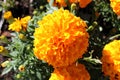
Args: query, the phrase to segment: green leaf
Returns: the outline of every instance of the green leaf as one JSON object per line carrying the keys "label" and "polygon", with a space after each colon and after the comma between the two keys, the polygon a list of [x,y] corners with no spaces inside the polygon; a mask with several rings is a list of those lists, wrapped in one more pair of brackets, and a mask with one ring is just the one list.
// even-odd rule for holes
{"label": "green leaf", "polygon": [[38,78],[40,79],[38,80],[42,80],[41,74],[38,72],[36,73]]}
{"label": "green leaf", "polygon": [[3,71],[1,75],[3,76],[4,75],[11,71],[12,67],[13,66],[9,66],[7,67],[3,70]]}
{"label": "green leaf", "polygon": [[18,57],[16,56],[20,53],[18,51],[14,51],[10,53],[11,56],[16,57]]}
{"label": "green leaf", "polygon": [[0,6],[0,13],[3,9],[2,6],[1,8]]}

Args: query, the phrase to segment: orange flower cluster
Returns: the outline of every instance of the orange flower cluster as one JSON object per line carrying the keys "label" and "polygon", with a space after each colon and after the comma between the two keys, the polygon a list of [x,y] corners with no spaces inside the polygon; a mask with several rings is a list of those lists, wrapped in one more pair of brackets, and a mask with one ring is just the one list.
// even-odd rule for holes
{"label": "orange flower cluster", "polygon": [[4,19],[10,19],[12,16],[12,12],[10,11],[6,11],[3,16]]}
{"label": "orange flower cluster", "polygon": [[86,33],[86,28],[87,26],[85,22],[81,19],[80,18],[75,16],[67,10],[60,9],[56,11],[55,10],[52,14],[48,14],[48,15],[42,18],[44,19],[40,21],[37,23],[41,26],[35,29],[34,38],[35,38],[34,43],[34,53],[36,57],[47,62],[54,67],[58,67],[67,66],[71,64],[77,60],[78,58],[82,58],[82,56],[85,52],[87,50],[88,44],[88,40],[89,36],[87,32]]}
{"label": "orange flower cluster", "polygon": [[77,64],[76,66],[76,64],[72,64],[72,65],[62,68],[55,68],[54,72],[52,73],[50,79],[48,80],[90,80],[90,76],[86,69],[85,70],[85,66],[81,64]]}
{"label": "orange flower cluster", "polygon": [[110,4],[114,12],[118,15],[120,15],[120,0],[110,0]]}
{"label": "orange flower cluster", "polygon": [[15,21],[11,24],[10,24],[8,29],[13,31],[20,32],[22,30],[24,30],[25,31],[27,27],[28,21],[32,18],[30,16],[26,16],[26,17],[19,19],[20,18],[16,19],[15,17]]}
{"label": "orange flower cluster", "polygon": [[106,45],[105,46],[102,53],[103,53],[102,60],[101,58],[102,64],[102,70],[106,76],[110,76],[110,80],[120,80],[120,40],[115,40]]}
{"label": "orange flower cluster", "polygon": [[[79,5],[81,8],[85,8],[88,4],[92,2],[92,0],[68,0],[68,1],[70,4],[75,3],[79,3]],[[66,7],[67,5],[65,1],[66,0],[54,0],[54,5],[56,6],[58,6],[63,7],[61,6]],[[47,1],[49,2],[50,0]]]}

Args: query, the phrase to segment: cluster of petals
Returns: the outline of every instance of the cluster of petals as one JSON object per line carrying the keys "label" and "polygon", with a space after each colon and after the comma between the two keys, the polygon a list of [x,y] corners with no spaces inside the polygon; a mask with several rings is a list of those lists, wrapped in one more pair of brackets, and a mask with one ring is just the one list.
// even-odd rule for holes
{"label": "cluster of petals", "polygon": [[114,12],[118,15],[120,15],[120,0],[110,0],[110,4]]}
{"label": "cluster of petals", "polygon": [[34,52],[35,56],[41,60],[43,60],[45,61],[54,67],[68,66],[69,65],[76,61],[78,58],[82,58],[82,56],[86,51],[89,44],[88,45],[88,40],[89,36],[86,30],[87,25],[86,24],[83,20],[78,17],[75,16],[67,10],[60,9],[55,11],[51,14],[49,14],[44,17],[43,18],[41,21],[38,21],[39,27],[35,29],[34,38]]}
{"label": "cluster of petals", "polygon": [[110,80],[120,80],[120,40],[115,40],[111,42],[105,45],[105,46],[102,53],[102,60],[101,58],[102,64],[102,71],[103,71],[105,75],[110,77]]}
{"label": "cluster of petals", "polygon": [[7,11],[3,14],[3,18],[6,19],[10,19],[12,16],[12,12],[11,11]]}
{"label": "cluster of petals", "polygon": [[[92,0],[68,0],[68,1],[70,4],[75,3],[79,3],[79,5],[81,8],[85,8],[88,4],[92,2]],[[67,1],[65,0],[54,0],[54,6],[66,7],[67,5]],[[50,0],[47,1],[49,2]]]}
{"label": "cluster of petals", "polygon": [[26,16],[26,17],[20,19],[20,18],[17,19],[16,17],[15,20],[12,24],[10,24],[8,29],[13,31],[20,32],[22,30],[26,31],[25,30],[27,29],[28,21],[32,18],[30,16]]}
{"label": "cluster of petals", "polygon": [[60,68],[55,68],[53,73],[52,73],[50,78],[48,79],[51,80],[90,80],[90,76],[86,69],[84,65],[80,64],[73,64],[69,66],[62,68],[64,67]]}

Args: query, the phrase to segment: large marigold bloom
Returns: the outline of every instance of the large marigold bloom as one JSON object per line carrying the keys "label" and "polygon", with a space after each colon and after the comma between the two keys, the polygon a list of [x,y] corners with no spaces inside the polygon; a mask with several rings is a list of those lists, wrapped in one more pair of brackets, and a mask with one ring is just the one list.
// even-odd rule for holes
{"label": "large marigold bloom", "polygon": [[81,58],[83,54],[84,54],[87,49],[88,45],[88,38],[89,36],[87,32],[86,33],[86,28],[87,26],[85,22],[81,19],[80,18],[75,16],[67,10],[60,9],[58,10],[53,12],[53,14],[49,14],[46,16],[40,21],[37,23],[41,26],[40,27],[35,29],[34,38],[35,38],[34,43],[34,53],[36,57],[49,63],[49,64],[55,66],[53,67],[67,66],[74,62],[79,58]]}
{"label": "large marigold bloom", "polygon": [[10,23],[8,30],[10,30],[14,31],[19,32],[22,28],[21,22],[19,18],[17,19],[16,17],[15,20],[11,25]]}
{"label": "large marigold bloom", "polygon": [[49,80],[90,80],[90,76],[86,69],[84,65],[80,64],[75,65],[77,64],[72,64],[72,65],[62,68],[55,68],[53,74],[52,72],[51,76]]}
{"label": "large marigold bloom", "polygon": [[110,80],[120,80],[120,40],[115,40],[113,41],[108,44],[106,44],[104,48],[102,54],[103,52],[102,60],[101,58],[102,64],[102,70],[106,76],[110,76]]}
{"label": "large marigold bloom", "polygon": [[12,12],[10,11],[6,11],[3,16],[4,19],[10,19],[12,16]]}
{"label": "large marigold bloom", "polygon": [[110,4],[114,12],[118,15],[120,15],[120,0],[110,0]]}

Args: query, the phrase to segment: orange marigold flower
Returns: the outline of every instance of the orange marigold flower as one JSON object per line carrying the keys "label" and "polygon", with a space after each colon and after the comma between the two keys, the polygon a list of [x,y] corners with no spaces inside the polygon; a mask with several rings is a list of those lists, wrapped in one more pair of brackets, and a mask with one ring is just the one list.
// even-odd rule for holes
{"label": "orange marigold flower", "polygon": [[40,27],[35,29],[34,38],[35,38],[34,43],[34,53],[36,57],[49,63],[49,64],[55,66],[53,67],[67,66],[71,64],[77,60],[78,58],[82,58],[82,56],[85,52],[87,50],[88,44],[88,40],[89,36],[87,32],[86,33],[86,28],[87,26],[85,22],[81,19],[80,18],[75,16],[67,10],[60,9],[58,10],[53,12],[53,14],[49,14],[46,16],[42,18],[44,19],[40,21],[37,23],[41,26]]}
{"label": "orange marigold flower", "polygon": [[59,67],[61,68],[55,68],[54,72],[52,73],[50,79],[48,80],[90,80],[90,76],[86,69],[84,65],[80,64],[75,65],[77,64],[73,64],[71,65],[63,68]]}
{"label": "orange marigold flower", "polygon": [[[85,8],[88,4],[92,2],[92,0],[68,0],[68,2],[72,4],[73,3],[79,3],[79,5],[81,8]],[[55,0],[54,3],[55,6],[66,7],[67,5],[65,1],[66,0]],[[49,2],[50,0],[47,1]]]}
{"label": "orange marigold flower", "polygon": [[20,32],[20,31],[22,28],[21,22],[19,18],[17,19],[16,17],[15,20],[12,24],[10,24],[8,29],[14,31]]}
{"label": "orange marigold flower", "polygon": [[31,16],[27,16],[23,18],[21,18],[21,24],[24,30],[26,30],[28,23],[28,22],[31,18]]}
{"label": "orange marigold flower", "polygon": [[118,15],[120,15],[120,0],[110,0],[110,4],[114,12]]}
{"label": "orange marigold flower", "polygon": [[10,11],[6,11],[3,16],[4,19],[10,19],[12,16],[12,12]]}
{"label": "orange marigold flower", "polygon": [[101,58],[102,64],[102,70],[106,76],[110,76],[110,80],[120,80],[120,40],[115,40],[111,42],[105,45],[105,46],[102,53],[103,53],[102,60]]}

